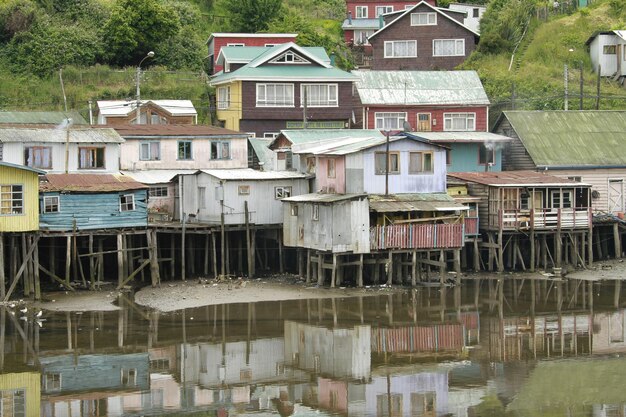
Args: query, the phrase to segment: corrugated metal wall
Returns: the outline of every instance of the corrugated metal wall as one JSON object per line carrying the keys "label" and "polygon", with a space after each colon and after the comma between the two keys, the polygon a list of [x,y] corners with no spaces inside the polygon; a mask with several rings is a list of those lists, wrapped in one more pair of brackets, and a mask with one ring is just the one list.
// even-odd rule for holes
{"label": "corrugated metal wall", "polygon": [[39,191],[38,174],[31,171],[2,166],[0,169],[0,185],[23,185],[23,214],[0,215],[0,232],[12,232],[33,231],[39,229],[39,216],[38,195]]}

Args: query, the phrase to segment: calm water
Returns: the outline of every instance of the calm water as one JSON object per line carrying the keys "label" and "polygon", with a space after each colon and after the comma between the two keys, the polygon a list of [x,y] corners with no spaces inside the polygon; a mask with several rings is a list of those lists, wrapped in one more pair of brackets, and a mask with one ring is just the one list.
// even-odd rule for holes
{"label": "calm water", "polygon": [[393,294],[378,290],[376,297],[225,305],[159,313],[136,306],[125,296],[118,301],[125,308],[118,312],[56,313],[44,312],[45,321],[38,323],[32,312],[11,314],[8,310],[0,309],[0,416],[112,416],[183,415],[206,416],[562,416],[623,416],[626,409],[626,317],[620,283],[556,282],[511,280],[468,281],[460,287],[430,287]]}

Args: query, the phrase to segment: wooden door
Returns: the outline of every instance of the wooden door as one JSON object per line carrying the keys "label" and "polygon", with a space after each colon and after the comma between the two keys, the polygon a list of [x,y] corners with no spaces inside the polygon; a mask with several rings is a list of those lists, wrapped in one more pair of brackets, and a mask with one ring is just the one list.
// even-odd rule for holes
{"label": "wooden door", "polygon": [[624,210],[623,184],[623,179],[609,179],[608,184],[608,208],[610,213],[623,212]]}
{"label": "wooden door", "polygon": [[427,131],[431,131],[431,114],[429,113],[418,113],[417,116],[417,131],[421,131],[423,132]]}

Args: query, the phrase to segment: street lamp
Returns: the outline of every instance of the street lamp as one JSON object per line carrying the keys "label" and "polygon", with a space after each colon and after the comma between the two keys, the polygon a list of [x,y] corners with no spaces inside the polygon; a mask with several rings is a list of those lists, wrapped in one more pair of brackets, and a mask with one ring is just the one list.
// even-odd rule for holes
{"label": "street lamp", "polygon": [[137,67],[136,72],[136,124],[140,124],[140,85],[141,65],[146,59],[154,57],[155,53],[153,51],[149,51],[145,57],[141,60]]}

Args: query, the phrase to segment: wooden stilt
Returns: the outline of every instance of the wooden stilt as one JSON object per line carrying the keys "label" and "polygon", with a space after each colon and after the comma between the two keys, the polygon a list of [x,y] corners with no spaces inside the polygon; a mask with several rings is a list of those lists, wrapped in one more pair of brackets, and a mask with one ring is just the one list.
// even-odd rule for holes
{"label": "wooden stilt", "polygon": [[529,268],[531,272],[535,272],[536,256],[536,247],[535,234],[534,230],[531,230],[529,240],[530,238],[530,263]]}
{"label": "wooden stilt", "polygon": [[97,288],[100,288],[100,286],[104,279],[104,253],[103,255],[104,240],[99,238],[98,243],[98,252],[99,250],[98,259],[98,271],[97,284]]}
{"label": "wooden stilt", "polygon": [[248,203],[246,200],[244,203],[245,216],[246,238],[247,261],[248,273],[248,278],[253,278],[255,274],[255,264],[253,236],[252,232],[250,228],[249,217],[249,212]]}
{"label": "wooden stilt", "polygon": [[443,284],[445,283],[445,276],[446,272],[445,261],[446,263],[445,252],[442,250],[440,250],[439,256],[440,268],[439,266],[440,278],[440,283]]}
{"label": "wooden stilt", "polygon": [[8,301],[21,277],[25,271],[26,267],[30,260],[34,250],[39,240],[39,235],[37,235],[34,242],[31,246],[28,251],[25,255],[21,265],[18,271],[13,277],[12,283],[7,291],[3,300],[4,302]]}
{"label": "wooden stilt", "polygon": [[473,268],[474,272],[476,272],[480,271],[480,251],[477,238],[473,238]]}
{"label": "wooden stilt", "polygon": [[180,268],[181,280],[186,282],[186,226],[186,222],[184,218],[181,233],[181,249]]}
{"label": "wooden stilt", "polygon": [[412,258],[411,269],[412,267],[411,276],[411,286],[415,287],[417,283],[417,272],[418,268],[417,259],[417,251],[414,250],[412,253]]}
{"label": "wooden stilt", "polygon": [[33,270],[34,286],[34,290],[35,300],[41,300],[41,287],[40,283],[39,260],[39,249],[38,247],[39,237],[35,238],[31,238],[31,243],[34,247],[33,256]]}
{"label": "wooden stilt", "polygon": [[364,256],[363,254],[359,254],[359,262],[357,268],[357,285],[359,288],[363,287],[363,276]]}
{"label": "wooden stilt", "polygon": [[88,237],[89,253],[90,253],[89,260],[89,268],[90,284],[90,288],[93,289],[95,284],[96,278],[95,269],[96,259],[94,255],[92,255],[94,252],[94,236],[91,232]]}
{"label": "wooden stilt", "polygon": [[230,247],[231,233],[227,232],[225,234],[226,243],[225,241],[225,258],[226,272],[226,276],[230,276],[231,275],[230,262],[230,251],[231,253]]}
{"label": "wooden stilt", "polygon": [[[117,247],[118,277],[118,285],[121,285],[125,278],[124,255],[123,248],[124,250],[124,244],[123,242],[124,238],[122,234],[117,234]],[[69,263],[65,270],[69,269]],[[69,245],[69,240],[68,243]]]}
{"label": "wooden stilt", "polygon": [[460,283],[461,275],[461,249],[454,249],[453,256],[454,256],[453,260],[454,270],[457,276],[457,282]]}
{"label": "wooden stilt", "polygon": [[306,249],[306,283],[309,284],[311,280],[311,251],[310,249]]}
{"label": "wooden stilt", "polygon": [[76,236],[77,227],[76,220],[73,220],[73,226],[71,244],[72,250],[71,254],[72,260],[72,272],[74,280],[78,280],[78,267],[77,244],[77,234]]}
{"label": "wooden stilt", "polygon": [[593,259],[593,241],[592,237],[593,233],[592,229],[590,228],[588,233],[587,236],[587,263],[588,267],[592,267]]}
{"label": "wooden stilt", "polygon": [[375,285],[378,285],[380,282],[380,265],[378,261],[378,256],[376,255],[374,255],[374,264],[373,281]]}
{"label": "wooden stilt", "polygon": [[494,233],[490,232],[488,232],[488,240],[489,244],[488,251],[488,270],[493,273],[494,269],[495,249],[495,244]]}
{"label": "wooden stilt", "polygon": [[[71,256],[72,240],[71,236],[67,236],[66,239],[66,257],[65,272],[65,276],[66,286],[70,287],[71,275],[71,267],[72,261],[71,263],[72,258]],[[118,253],[122,254],[122,252]],[[121,235],[117,235],[120,236],[121,238]],[[120,249],[122,248],[117,248]]]}
{"label": "wooden stilt", "polygon": [[338,254],[333,253],[332,256],[332,264],[331,279],[330,288],[334,288],[336,284],[337,272],[337,265],[338,263],[337,258]]}
{"label": "wooden stilt", "polygon": [[392,285],[393,275],[393,252],[390,250],[388,254],[387,271],[387,285],[391,286]]}
{"label": "wooden stilt", "polygon": [[298,275],[300,279],[304,278],[304,250],[298,247],[297,252],[297,261]]}
{"label": "wooden stilt", "polygon": [[516,256],[519,260],[523,271],[526,271],[526,268],[524,260],[518,243],[514,247],[516,252],[514,256]]}
{"label": "wooden stilt", "polygon": [[[0,233],[0,299],[4,299],[6,290],[5,263],[4,233]],[[4,327],[4,319],[0,324]],[[0,360],[4,360],[1,357]],[[2,312],[4,313],[4,309]],[[0,370],[2,369],[0,366]]]}
{"label": "wooden stilt", "polygon": [[341,255],[337,255],[337,267],[336,282],[336,286],[340,286],[343,284],[344,278],[344,271],[345,267],[346,266],[342,265],[342,260]]}
{"label": "wooden stilt", "polygon": [[555,241],[555,264],[557,268],[560,268],[562,263],[562,238],[561,233],[558,229],[554,237]]}
{"label": "wooden stilt", "polygon": [[55,238],[51,237],[50,236],[47,240],[47,241],[49,245],[48,254],[48,266],[50,270],[51,271],[56,274],[57,274],[56,265],[56,255]]}
{"label": "wooden stilt", "polygon": [[217,255],[216,238],[216,234],[212,232],[211,235],[212,256],[213,272],[214,279],[218,277],[218,268]]}
{"label": "wooden stilt", "polygon": [[[30,273],[31,271],[30,266],[30,262],[26,262],[26,267],[24,271],[23,284],[24,295],[27,296],[31,294],[31,277]],[[21,238],[22,260],[23,262],[27,259],[26,255],[28,251],[27,236],[25,233],[21,233]]]}
{"label": "wooden stilt", "polygon": [[189,268],[190,276],[192,277],[196,276],[196,264],[195,260],[196,242],[196,235],[191,233],[188,237],[188,246],[187,251],[188,249],[187,257]]}
{"label": "wooden stilt", "polygon": [[324,259],[324,255],[322,252],[318,252],[317,261],[317,272],[318,286],[321,286],[320,287],[324,285],[324,272],[323,267]]}
{"label": "wooden stilt", "polygon": [[149,256],[151,279],[151,284],[153,288],[160,284],[160,277],[158,260],[157,233],[155,230],[147,230],[146,235],[148,245],[149,249]]}
{"label": "wooden stilt", "polygon": [[239,234],[236,235],[237,245],[237,272],[238,274],[243,275],[243,244],[242,240],[239,235]]}
{"label": "wooden stilt", "polygon": [[204,265],[203,274],[205,278],[208,276],[209,272],[209,263],[210,255],[209,257],[210,243],[210,238],[209,234],[205,234],[204,255]]}
{"label": "wooden stilt", "polygon": [[619,224],[614,222],[613,227],[613,234],[614,244],[615,258],[618,259],[622,257],[622,251],[621,238],[619,230]]}
{"label": "wooden stilt", "polygon": [[175,269],[176,265],[175,258],[176,260],[175,235],[171,233],[170,238],[170,279],[175,279],[175,274],[176,276]]}
{"label": "wooden stilt", "polygon": [[277,240],[278,242],[279,262],[279,271],[281,274],[284,273],[284,257],[283,248],[282,235],[279,231]]}
{"label": "wooden stilt", "polygon": [[503,236],[503,232],[501,228],[498,232],[498,243],[499,247],[498,252],[498,272],[503,272],[504,270],[503,257],[504,247]]}

